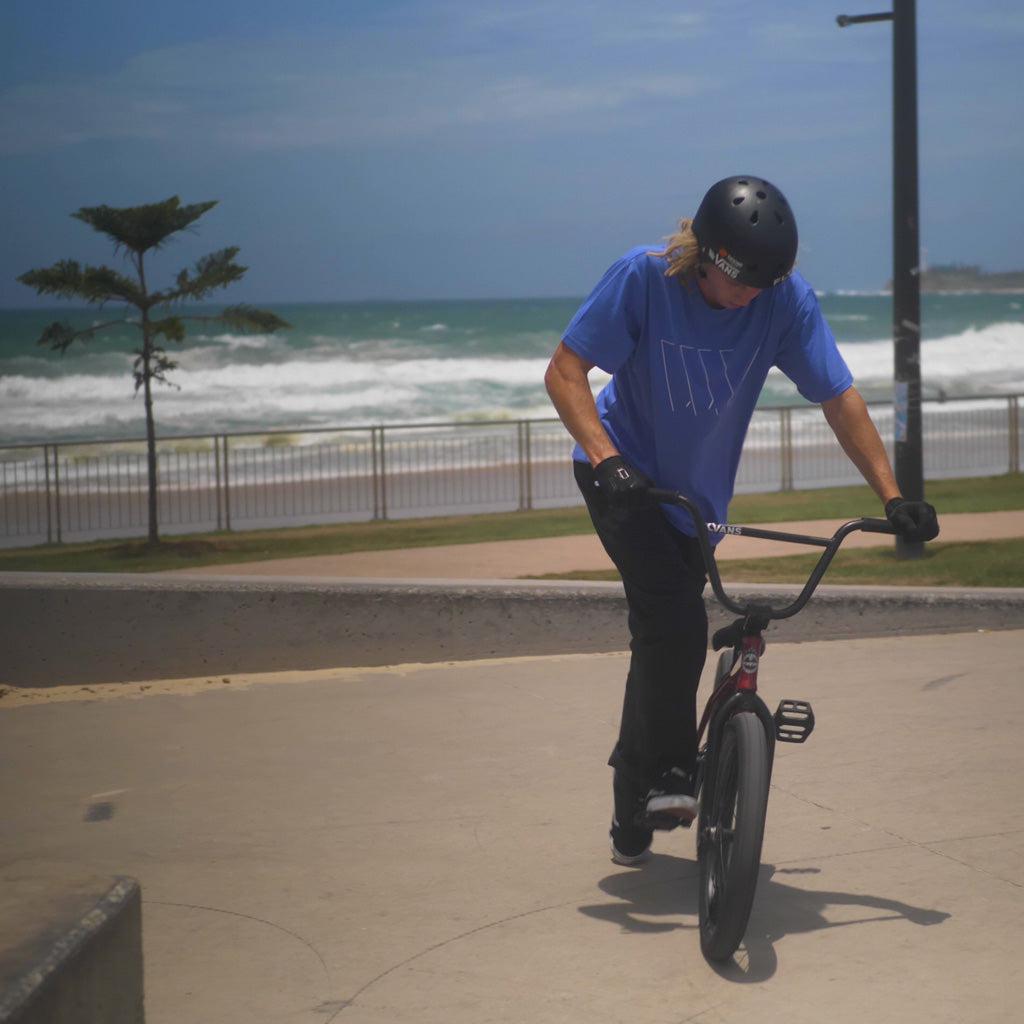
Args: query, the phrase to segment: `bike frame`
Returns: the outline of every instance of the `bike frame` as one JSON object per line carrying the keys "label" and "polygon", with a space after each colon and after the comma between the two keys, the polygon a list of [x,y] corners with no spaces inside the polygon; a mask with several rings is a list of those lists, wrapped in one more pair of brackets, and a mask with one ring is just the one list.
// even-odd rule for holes
{"label": "bike frame", "polygon": [[[697,741],[699,745],[709,725],[715,718],[716,712],[729,706],[731,713],[740,708],[730,706],[734,703],[756,710],[755,702],[749,699],[733,702],[734,697],[745,695],[749,698],[757,696],[757,681],[759,660],[765,649],[766,644],[759,631],[756,635],[743,636],[738,658],[732,669],[719,682],[706,703],[698,729]],[[773,735],[774,725],[768,734]]]}

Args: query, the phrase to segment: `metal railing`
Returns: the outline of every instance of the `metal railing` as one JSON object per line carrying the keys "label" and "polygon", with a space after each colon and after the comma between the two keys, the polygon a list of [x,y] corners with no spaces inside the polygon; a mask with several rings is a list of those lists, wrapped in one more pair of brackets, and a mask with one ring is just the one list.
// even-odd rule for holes
{"label": "metal railing", "polygon": [[[572,443],[560,421],[546,419],[380,426],[166,438],[158,442],[158,517],[162,533],[179,533],[565,506],[581,502],[568,464]],[[11,546],[145,534],[147,525],[146,445],[135,440],[49,443],[0,447],[0,545]],[[737,479],[737,492],[791,490],[861,482],[816,407],[769,407],[756,410],[747,435]],[[1020,472],[1022,432],[1019,395],[926,400],[924,404],[925,473],[928,478]],[[890,403],[871,403],[869,409],[884,439],[893,435],[893,415]]]}

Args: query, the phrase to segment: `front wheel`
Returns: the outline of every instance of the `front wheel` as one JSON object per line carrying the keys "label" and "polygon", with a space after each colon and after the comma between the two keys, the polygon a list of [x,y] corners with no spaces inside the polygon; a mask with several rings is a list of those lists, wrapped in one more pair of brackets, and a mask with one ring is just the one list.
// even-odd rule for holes
{"label": "front wheel", "polygon": [[771,754],[764,726],[754,712],[742,711],[730,717],[723,728],[716,764],[706,765],[715,777],[706,779],[698,823],[699,915],[702,953],[710,960],[723,961],[731,957],[741,942],[747,926],[757,882],[768,798]]}

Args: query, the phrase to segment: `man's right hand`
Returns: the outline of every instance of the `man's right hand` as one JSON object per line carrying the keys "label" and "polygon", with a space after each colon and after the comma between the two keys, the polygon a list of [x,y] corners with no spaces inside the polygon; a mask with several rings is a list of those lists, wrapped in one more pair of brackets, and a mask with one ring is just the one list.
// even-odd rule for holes
{"label": "man's right hand", "polygon": [[621,456],[617,455],[605,459],[594,467],[596,485],[610,503],[629,508],[644,508],[651,504],[649,490],[652,486],[652,481],[639,471],[628,465]]}

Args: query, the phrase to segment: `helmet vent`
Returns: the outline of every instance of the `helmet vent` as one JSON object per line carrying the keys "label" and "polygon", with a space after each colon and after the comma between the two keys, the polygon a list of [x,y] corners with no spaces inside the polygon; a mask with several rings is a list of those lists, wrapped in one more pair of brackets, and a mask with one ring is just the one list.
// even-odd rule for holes
{"label": "helmet vent", "polygon": [[784,219],[780,213],[776,209],[775,216],[777,223],[781,225],[785,223]]}
{"label": "helmet vent", "polygon": [[758,199],[765,200],[767,197],[766,192],[758,190],[756,194]]}
{"label": "helmet vent", "polygon": [[742,204],[745,200],[746,196],[738,196],[733,199],[732,202],[734,206],[738,206]]}
{"label": "helmet vent", "polygon": [[742,186],[746,186],[750,183],[747,180],[743,179],[739,179],[736,183]]}
{"label": "helmet vent", "polygon": [[751,215],[749,219],[751,224],[757,225],[759,218],[758,211],[755,210]]}

